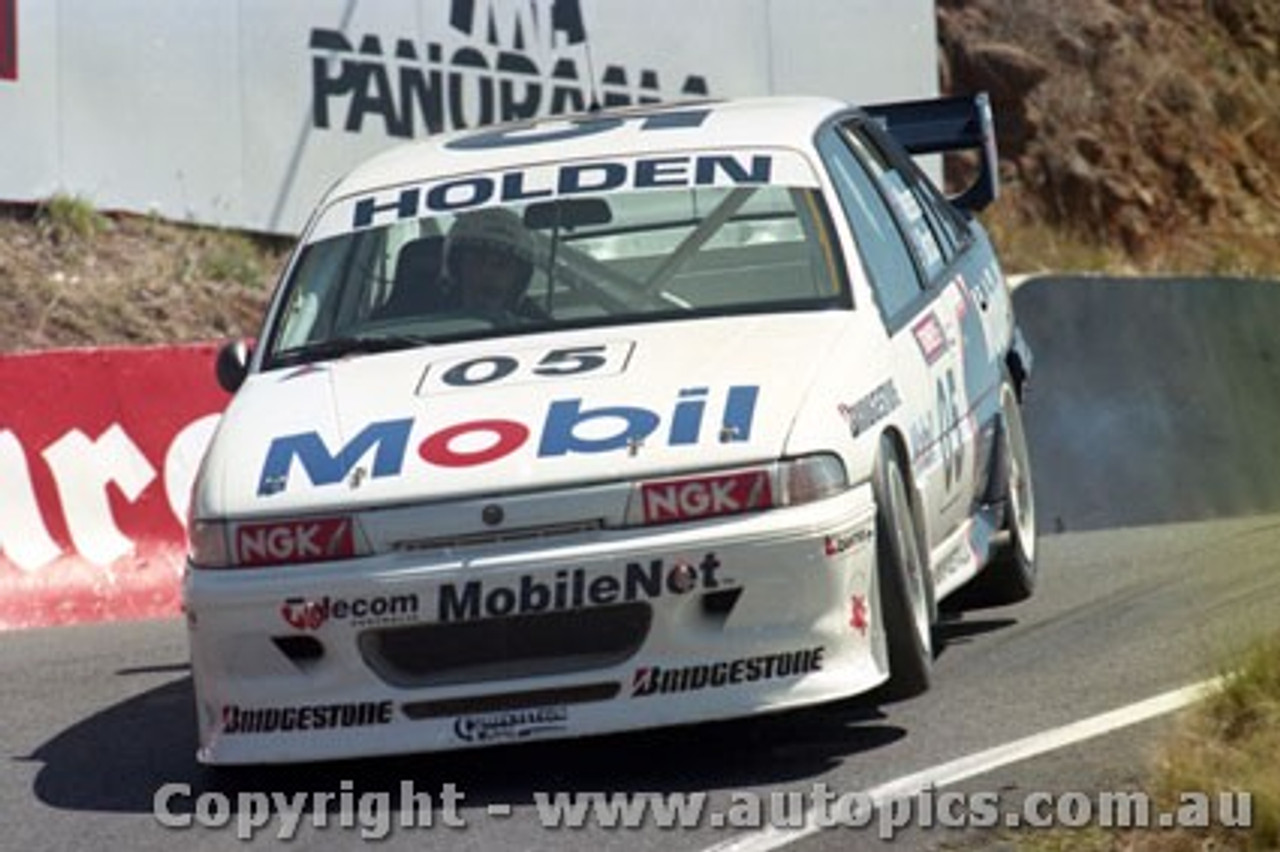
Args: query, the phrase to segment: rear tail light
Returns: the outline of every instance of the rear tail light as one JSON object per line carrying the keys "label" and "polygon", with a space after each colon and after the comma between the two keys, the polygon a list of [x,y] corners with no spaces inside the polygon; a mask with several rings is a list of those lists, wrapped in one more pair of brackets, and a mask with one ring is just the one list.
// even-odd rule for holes
{"label": "rear tail light", "polygon": [[257,522],[193,521],[189,528],[190,561],[193,567],[206,569],[251,568],[340,560],[367,554],[368,550],[355,518],[351,516],[335,516],[274,520]]}
{"label": "rear tail light", "polygon": [[228,568],[232,566],[227,534],[229,525],[223,521],[191,520],[188,524],[188,554],[191,565],[196,568]]}
{"label": "rear tail light", "polygon": [[849,487],[842,461],[834,455],[823,454],[781,461],[772,465],[706,474],[641,482],[632,490],[627,521],[632,525],[650,525],[732,515],[806,503],[832,496]]}
{"label": "rear tail light", "polygon": [[793,506],[812,502],[836,495],[850,487],[843,462],[836,456],[828,454],[817,454],[780,462],[778,466],[779,504]]}

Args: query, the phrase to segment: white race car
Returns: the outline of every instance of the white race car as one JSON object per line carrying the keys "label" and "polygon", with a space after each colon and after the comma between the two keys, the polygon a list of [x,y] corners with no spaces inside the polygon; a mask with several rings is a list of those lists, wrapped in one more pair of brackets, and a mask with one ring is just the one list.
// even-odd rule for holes
{"label": "white race car", "polygon": [[[199,727],[199,760],[212,764],[269,763],[462,748],[704,721],[815,704],[884,687],[902,697],[929,686],[937,602],[971,581],[988,600],[1011,601],[1030,595],[1036,577],[1033,490],[1018,406],[1031,359],[1016,328],[1009,291],[986,233],[967,213],[995,197],[995,157],[989,106],[981,95],[856,109],[828,99],[766,99],[671,105],[484,129],[417,142],[374,158],[337,183],[313,215],[273,299],[258,346],[230,343],[219,356],[218,377],[234,393],[194,485],[184,590]],[[961,199],[946,200],[910,156],[958,148],[981,151],[979,180]]]}

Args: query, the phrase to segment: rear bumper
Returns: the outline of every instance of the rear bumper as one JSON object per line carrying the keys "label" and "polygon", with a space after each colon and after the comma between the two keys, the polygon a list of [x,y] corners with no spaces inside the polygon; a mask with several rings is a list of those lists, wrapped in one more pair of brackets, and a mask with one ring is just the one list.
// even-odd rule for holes
{"label": "rear bumper", "polygon": [[856,694],[882,683],[888,676],[875,582],[874,508],[868,486],[810,505],[693,524],[581,534],[564,540],[431,553],[399,553],[343,563],[262,570],[188,571],[185,586],[202,762],[220,764],[287,762],[477,747],[513,741],[580,736],[718,719],[789,708]]}

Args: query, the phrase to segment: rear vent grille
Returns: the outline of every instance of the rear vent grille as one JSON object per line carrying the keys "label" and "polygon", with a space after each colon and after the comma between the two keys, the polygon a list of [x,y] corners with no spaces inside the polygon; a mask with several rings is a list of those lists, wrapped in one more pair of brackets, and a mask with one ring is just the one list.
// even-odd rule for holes
{"label": "rear vent grille", "polygon": [[402,710],[407,717],[414,720],[545,707],[557,705],[568,705],[606,701],[614,698],[621,692],[621,685],[615,682],[603,682],[570,687],[431,701],[408,702],[403,705]]}
{"label": "rear vent grille", "polygon": [[488,530],[467,534],[397,540],[391,545],[394,550],[408,552],[465,548],[494,544],[562,537],[597,531],[605,527],[602,518],[546,526],[504,530]]}
{"label": "rear vent grille", "polygon": [[436,623],[368,630],[359,637],[359,648],[366,663],[382,680],[396,687],[413,688],[505,681],[520,678],[568,674],[610,668],[625,662],[639,651],[650,630],[653,609],[646,603],[629,603],[595,608],[488,619],[458,623]]}

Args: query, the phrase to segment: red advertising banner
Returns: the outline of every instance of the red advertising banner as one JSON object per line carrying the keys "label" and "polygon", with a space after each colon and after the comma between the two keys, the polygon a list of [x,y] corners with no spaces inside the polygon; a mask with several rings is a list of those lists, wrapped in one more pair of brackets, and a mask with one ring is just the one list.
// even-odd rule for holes
{"label": "red advertising banner", "polygon": [[216,343],[190,346],[96,349],[27,353],[0,357],[0,629],[172,615],[178,613],[180,577],[184,558],[185,519],[191,484],[207,443],[229,398],[215,383],[213,371]]}

